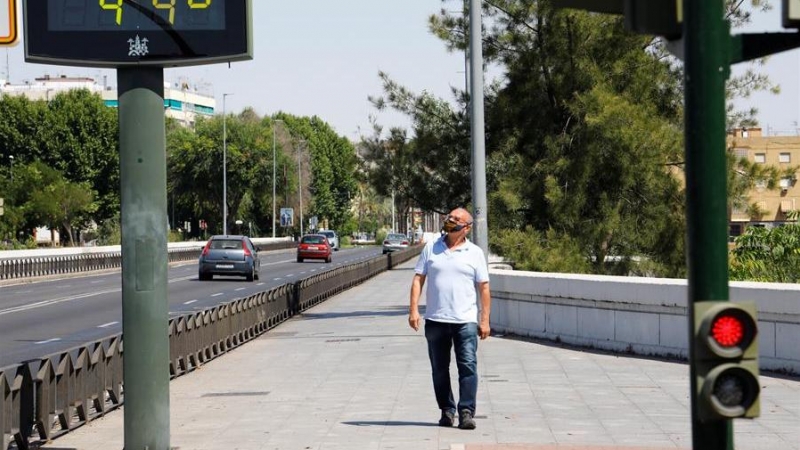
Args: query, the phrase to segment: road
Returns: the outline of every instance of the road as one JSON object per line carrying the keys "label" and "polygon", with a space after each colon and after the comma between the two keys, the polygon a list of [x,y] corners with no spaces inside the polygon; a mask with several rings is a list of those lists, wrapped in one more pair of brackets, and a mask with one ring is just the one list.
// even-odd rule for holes
{"label": "road", "polygon": [[[117,272],[67,278],[0,287],[0,368],[21,362],[35,359],[122,332],[121,275]],[[197,277],[197,264],[192,262],[171,266],[168,273],[169,310],[171,316],[201,310],[259,292],[339,266],[380,256],[380,246],[338,250],[329,265],[319,260],[297,263],[294,250],[285,250],[261,253],[260,280],[251,283],[237,277],[216,277],[211,281],[199,281]]]}

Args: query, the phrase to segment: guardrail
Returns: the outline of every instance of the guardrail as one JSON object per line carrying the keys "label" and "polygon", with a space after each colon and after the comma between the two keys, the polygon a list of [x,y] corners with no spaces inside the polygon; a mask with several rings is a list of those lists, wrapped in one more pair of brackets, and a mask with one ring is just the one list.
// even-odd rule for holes
{"label": "guardrail", "polygon": [[[0,369],[0,449],[6,450],[13,440],[19,450],[28,450],[37,440],[49,441],[118,408],[124,401],[123,376],[124,339],[121,333],[32,361]],[[173,378],[189,373],[206,363],[259,336],[297,314],[341,292],[418,255],[422,247],[416,246],[403,251],[340,267],[201,311],[172,318],[169,322],[170,374]]]}
{"label": "guardrail", "polygon": [[[122,256],[121,251],[113,251],[109,252],[101,252],[61,255],[34,256],[0,259],[0,281],[36,277],[95,271],[121,268],[122,262]],[[168,262],[174,262],[196,260],[201,253],[203,242],[194,247],[168,248]],[[287,240],[283,241],[255,244],[260,250],[274,250],[296,248],[297,242]]]}

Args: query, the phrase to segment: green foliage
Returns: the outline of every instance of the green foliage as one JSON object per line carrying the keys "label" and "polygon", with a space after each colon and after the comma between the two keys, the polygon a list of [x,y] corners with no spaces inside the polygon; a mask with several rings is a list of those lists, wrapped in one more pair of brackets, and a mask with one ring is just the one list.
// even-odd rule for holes
{"label": "green foliage", "polygon": [[[650,38],[627,33],[620,17],[552,9],[548,1],[497,0],[483,5],[488,26],[483,46],[487,59],[503,68],[504,83],[489,87],[486,96],[486,136],[489,230],[502,237],[535,233],[538,247],[551,248],[563,240],[576,260],[583,259],[571,271],[584,271],[588,264],[592,273],[618,273],[629,267],[634,258],[651,260],[667,276],[681,276],[684,272],[683,232],[685,228],[682,186],[672,170],[682,160],[682,93],[679,75],[660,55]],[[386,136],[378,126],[374,136],[365,140],[371,180],[379,194],[387,195],[391,190],[427,210],[442,212],[459,205],[468,205],[471,198],[469,117],[467,111],[425,94],[415,95],[382,74],[385,95],[373,101],[378,108],[390,107],[411,117],[414,138],[409,141],[404,130],[392,129]],[[430,20],[431,28],[451,48],[464,48],[464,22],[445,11]],[[527,265],[531,267],[560,267],[553,261]],[[466,95],[457,92],[458,107],[466,108]],[[498,251],[513,251],[513,247],[498,244]]]}
{"label": "green foliage", "polygon": [[731,252],[730,263],[730,279],[751,281],[793,283],[800,282],[800,225],[791,224],[770,229],[752,226],[747,228],[746,232],[735,239],[735,249]]}
{"label": "green foliage", "polygon": [[493,252],[503,255],[506,260],[512,263],[517,270],[545,272],[558,272],[591,273],[593,268],[586,257],[582,252],[579,244],[576,240],[566,235],[560,234],[552,229],[541,232],[528,227],[524,230],[506,229],[490,233],[490,247]]}
{"label": "green foliage", "polygon": [[121,229],[119,212],[115,216],[104,221],[99,224],[97,232],[98,236],[98,245],[102,246],[117,245],[121,245]]}

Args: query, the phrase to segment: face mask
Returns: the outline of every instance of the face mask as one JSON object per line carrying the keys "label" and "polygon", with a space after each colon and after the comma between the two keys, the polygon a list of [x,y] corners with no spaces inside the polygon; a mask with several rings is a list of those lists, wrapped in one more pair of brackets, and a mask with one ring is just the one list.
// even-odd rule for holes
{"label": "face mask", "polygon": [[471,224],[459,224],[451,219],[449,219],[444,222],[443,229],[446,233],[462,231],[465,228]]}

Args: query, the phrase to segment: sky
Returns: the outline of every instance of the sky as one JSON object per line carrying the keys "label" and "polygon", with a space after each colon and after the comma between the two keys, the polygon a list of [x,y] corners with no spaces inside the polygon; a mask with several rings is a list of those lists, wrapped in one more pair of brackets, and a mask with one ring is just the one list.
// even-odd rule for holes
{"label": "sky", "polygon": [[[425,91],[452,102],[451,87],[464,88],[464,54],[448,52],[443,43],[428,31],[427,18],[441,9],[460,10],[462,0],[356,0],[335,1],[325,0],[253,0],[254,57],[252,61],[181,68],[165,69],[165,82],[187,81],[213,92],[221,112],[223,93],[228,93],[225,110],[234,113],[251,106],[261,115],[270,115],[280,111],[302,116],[318,115],[341,135],[354,140],[372,133],[371,115],[384,127],[409,125],[408,117],[393,112],[377,112],[367,98],[383,93],[378,71],[387,72],[395,81],[415,92]],[[796,134],[800,121],[800,49],[772,55],[760,70],[781,86],[781,94],[757,93],[748,99],[735,99],[734,104],[742,108],[754,106],[760,110],[757,118],[766,134]],[[6,78],[15,84],[45,75],[89,76],[101,81],[105,75],[110,84],[116,85],[114,70],[30,64],[24,62],[23,45],[0,51],[0,78]],[[771,0],[774,9],[766,13],[754,12],[753,23],[741,32],[782,31],[780,0]],[[742,70],[744,64],[733,66],[733,73]],[[490,74],[486,76],[487,84],[494,75]]]}
{"label": "sky", "polygon": [[[800,50],[792,50],[786,52],[778,53],[769,57],[766,64],[757,70],[768,75],[772,82],[780,86],[781,92],[777,95],[766,92],[757,93],[746,99],[740,99],[733,101],[736,107],[756,107],[759,111],[757,118],[764,133],[772,135],[792,135],[799,134],[800,122]],[[773,10],[766,12],[754,12],[751,24],[744,28],[735,32],[759,33],[764,32],[786,32],[797,31],[783,29],[781,23],[781,0],[770,0]],[[743,70],[748,63],[733,65],[732,70],[734,74]]]}
{"label": "sky", "polygon": [[[281,111],[301,116],[319,116],[343,136],[356,141],[360,135],[372,135],[371,114],[385,127],[398,126],[407,127],[410,122],[405,116],[390,112],[378,113],[368,100],[368,96],[378,96],[383,92],[378,72],[383,70],[399,83],[415,92],[425,91],[452,102],[451,86],[464,87],[464,58],[462,53],[448,53],[443,42],[427,31],[427,18],[442,8],[460,10],[461,0],[449,0],[445,4],[438,0],[288,0],[253,0],[253,35],[254,59],[250,61],[181,68],[165,69],[165,82],[184,81],[212,90],[221,112],[223,93],[233,94],[226,97],[226,112],[236,113],[249,106],[262,116]],[[101,83],[104,75],[112,86],[116,86],[115,70],[24,63],[24,46],[21,41],[17,46],[0,50],[0,77],[17,84],[45,75],[89,76]]]}

